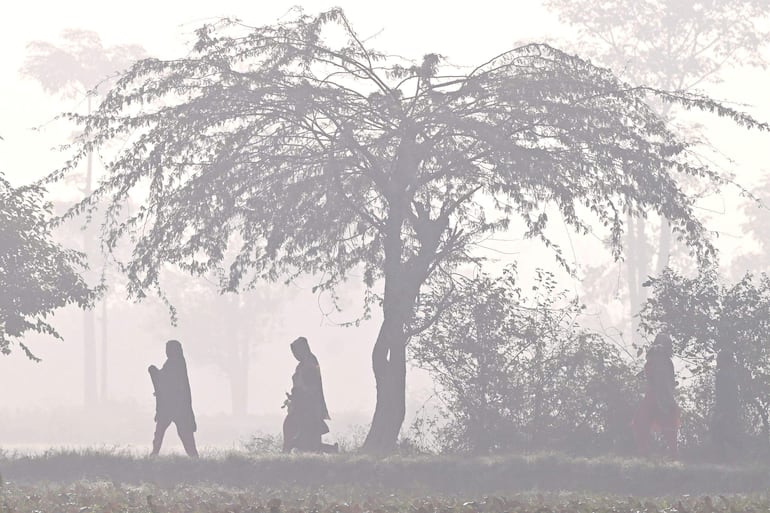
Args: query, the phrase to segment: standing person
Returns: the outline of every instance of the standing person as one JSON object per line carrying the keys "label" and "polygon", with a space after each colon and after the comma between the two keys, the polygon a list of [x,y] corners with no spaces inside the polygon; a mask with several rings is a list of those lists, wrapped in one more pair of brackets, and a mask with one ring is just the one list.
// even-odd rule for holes
{"label": "standing person", "polygon": [[672,358],[672,341],[668,335],[662,333],[657,335],[653,344],[647,351],[646,362],[643,371],[646,380],[645,395],[638,408],[632,422],[632,426],[638,449],[641,455],[649,454],[653,433],[660,433],[666,443],[670,457],[675,457],[677,452],[677,442],[680,419],[679,409],[675,397],[676,378]]}
{"label": "standing person", "polygon": [[195,418],[191,403],[191,393],[185,358],[183,354],[181,343],[176,340],[169,340],[166,344],[166,351],[167,359],[161,369],[153,365],[148,368],[155,391],[156,401],[156,427],[153,442],[153,449],[151,455],[158,455],[160,450],[165,432],[172,422],[176,424],[177,432],[182,442],[187,455],[194,458],[198,457],[194,436],[197,429]]}
{"label": "standing person", "polygon": [[300,451],[321,452],[337,452],[337,445],[322,444],[322,435],[330,432],[326,420],[330,420],[324,396],[319,364],[317,359],[310,349],[306,337],[299,337],[291,343],[290,347],[294,356],[299,362],[292,377],[292,388],[285,404],[288,411],[283,427],[284,440],[283,451],[290,452],[293,448]]}

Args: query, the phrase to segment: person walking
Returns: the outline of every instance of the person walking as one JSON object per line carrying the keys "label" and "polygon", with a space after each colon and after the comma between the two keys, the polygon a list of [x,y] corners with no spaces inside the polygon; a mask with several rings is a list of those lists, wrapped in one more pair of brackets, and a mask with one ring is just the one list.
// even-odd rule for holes
{"label": "person walking", "polygon": [[176,425],[177,431],[187,455],[194,458],[198,457],[194,434],[198,430],[191,402],[191,392],[185,359],[181,344],[178,340],[169,340],[166,344],[166,350],[167,360],[160,369],[152,364],[148,369],[154,387],[156,400],[156,413],[155,418],[156,426],[153,442],[152,457],[159,454],[165,433],[172,422]]}
{"label": "person walking", "polygon": [[283,447],[283,452],[289,452],[293,450],[313,452],[338,452],[338,446],[322,443],[322,436],[330,431],[326,421],[330,419],[324,396],[319,364],[317,359],[310,349],[307,339],[303,337],[299,337],[291,343],[290,348],[295,358],[299,362],[292,377],[292,388],[285,404],[288,410],[283,427],[284,442]]}

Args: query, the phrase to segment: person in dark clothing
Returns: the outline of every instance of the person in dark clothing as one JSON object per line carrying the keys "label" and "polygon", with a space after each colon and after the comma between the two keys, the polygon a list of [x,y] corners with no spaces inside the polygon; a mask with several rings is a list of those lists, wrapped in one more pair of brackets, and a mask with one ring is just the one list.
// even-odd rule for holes
{"label": "person in dark clothing", "polygon": [[155,390],[156,402],[156,427],[153,442],[152,456],[159,454],[165,432],[172,422],[176,424],[177,432],[182,442],[187,455],[194,458],[198,457],[194,436],[197,429],[195,418],[191,403],[191,393],[185,358],[183,354],[181,343],[176,340],[169,340],[166,345],[167,360],[160,370],[152,364],[148,369]]}
{"label": "person in dark clothing", "polygon": [[293,448],[299,451],[318,452],[337,452],[337,445],[322,444],[322,435],[330,432],[326,420],[330,420],[324,396],[319,364],[317,358],[310,350],[307,339],[303,337],[299,337],[291,343],[290,347],[293,354],[299,362],[292,377],[292,388],[285,404],[288,411],[283,427],[284,442],[283,451],[289,453]]}
{"label": "person in dark clothing", "polygon": [[670,337],[665,334],[659,334],[647,352],[645,365],[642,371],[646,379],[645,395],[638,408],[632,421],[632,428],[639,452],[643,455],[649,454],[653,433],[659,433],[667,444],[669,455],[675,458],[677,451],[677,441],[680,422],[680,413],[675,397],[675,389],[676,383],[674,366],[672,360],[672,343]]}

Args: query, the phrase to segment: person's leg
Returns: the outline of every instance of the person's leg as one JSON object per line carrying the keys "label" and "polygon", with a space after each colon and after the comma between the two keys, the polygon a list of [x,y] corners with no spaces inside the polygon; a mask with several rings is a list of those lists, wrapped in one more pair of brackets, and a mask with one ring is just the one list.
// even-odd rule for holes
{"label": "person's leg", "polygon": [[339,453],[339,443],[331,444],[321,442],[321,452],[326,453]]}
{"label": "person's leg", "polygon": [[667,446],[669,456],[676,459],[678,452],[678,442],[679,418],[678,410],[672,410],[661,423],[661,427],[662,435]]}
{"label": "person's leg", "polygon": [[651,433],[652,427],[652,419],[648,401],[645,398],[639,406],[632,420],[631,425],[637,449],[639,455],[644,456],[649,456],[652,439]]}
{"label": "person's leg", "polygon": [[196,446],[194,436],[194,432],[186,426],[181,426],[176,422],[177,431],[184,448],[188,456],[192,458],[197,458],[199,457]]}
{"label": "person's leg", "polygon": [[289,453],[296,445],[296,423],[293,421],[295,420],[291,413],[288,413],[283,423],[283,453]]}
{"label": "person's leg", "polygon": [[171,423],[171,420],[160,418],[156,423],[156,427],[153,440],[153,447],[151,455],[155,456],[159,454],[163,440],[165,432]]}

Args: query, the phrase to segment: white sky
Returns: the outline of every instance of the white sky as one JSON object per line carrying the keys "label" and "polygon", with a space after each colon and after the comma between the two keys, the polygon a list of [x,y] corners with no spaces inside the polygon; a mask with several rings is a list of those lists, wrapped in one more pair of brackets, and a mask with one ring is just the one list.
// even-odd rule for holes
{"label": "white sky", "polygon": [[[54,123],[41,133],[29,129],[43,124],[62,111],[78,107],[77,103],[46,95],[34,81],[22,79],[18,72],[24,58],[26,44],[37,39],[56,43],[63,28],[98,31],[105,45],[140,43],[150,55],[168,58],[185,54],[194,29],[204,22],[222,16],[235,16],[250,24],[267,24],[285,14],[296,1],[237,1],[231,0],[170,2],[154,0],[136,0],[132,2],[27,0],[5,4],[0,21],[0,137],[0,167],[14,183],[28,182],[61,165],[64,156],[48,150],[68,137],[70,130]],[[457,64],[477,64],[521,42],[566,40],[570,34],[535,0],[475,0],[471,2],[392,0],[388,2],[304,0],[300,2],[308,14],[337,5],[342,6],[362,37],[377,35],[373,47],[418,59],[425,53],[438,52]],[[286,305],[283,325],[303,330],[321,361],[329,406],[366,423],[370,417],[374,402],[374,385],[368,357],[378,327],[375,321],[355,331],[321,326],[322,320],[311,294],[306,290],[300,304]],[[34,366],[18,354],[0,360],[0,390],[8,390],[26,380],[25,390],[0,398],[0,413],[33,405],[42,409],[82,404],[81,350],[75,329],[71,339],[56,345],[39,344],[47,360]],[[251,413],[281,416],[278,407],[288,386],[293,363],[285,344],[300,333],[287,328],[286,339],[270,346],[259,345],[253,361]],[[162,363],[164,337],[150,341],[137,340],[128,347],[112,349],[115,379],[111,386],[111,398],[136,401],[143,408],[150,409],[153,401],[144,368],[150,363]],[[768,166],[769,135],[737,131],[727,123],[715,122],[713,141],[738,162],[745,183],[751,186]],[[725,83],[713,89],[716,96],[754,105],[750,110],[762,119],[770,119],[770,80],[766,71],[742,71],[727,75]],[[196,409],[200,415],[226,412],[229,401],[222,376],[194,359],[195,351],[187,350]],[[737,236],[726,243],[728,253],[745,245],[733,215],[738,203],[729,199],[715,201],[719,209],[723,203],[727,215],[715,217],[715,226]],[[414,398],[410,403],[411,413],[429,393],[425,377],[412,377]],[[591,260],[587,243],[575,242],[579,260]],[[528,248],[514,258],[538,260],[541,253],[527,255]],[[259,428],[278,433],[273,419]],[[345,430],[345,426],[332,425],[333,429]],[[110,443],[108,433],[101,442]]]}

